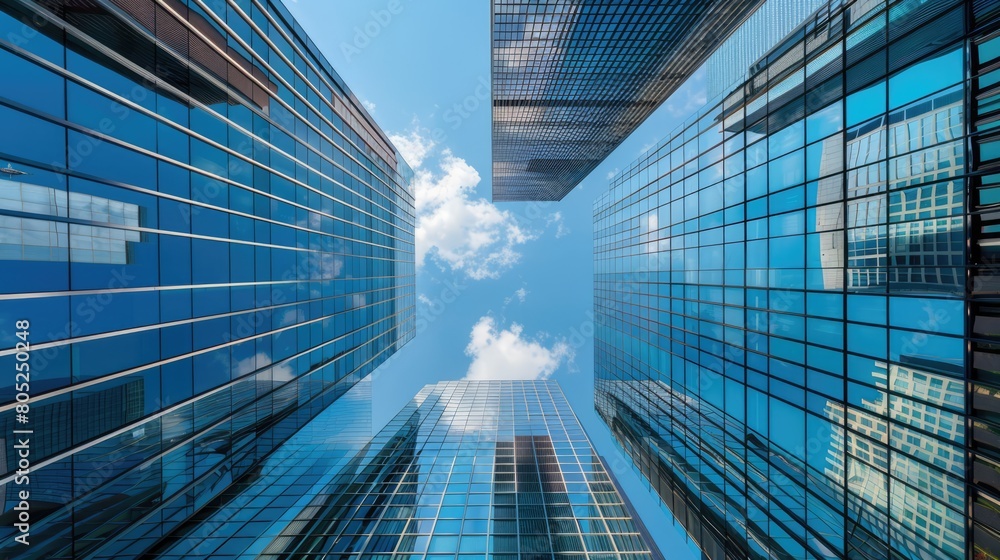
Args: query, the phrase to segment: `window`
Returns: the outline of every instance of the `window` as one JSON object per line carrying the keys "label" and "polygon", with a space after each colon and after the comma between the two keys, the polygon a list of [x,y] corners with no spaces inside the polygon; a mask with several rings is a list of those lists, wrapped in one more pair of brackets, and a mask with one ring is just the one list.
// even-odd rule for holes
{"label": "window", "polygon": [[886,86],[885,82],[879,82],[864,89],[849,95],[847,99],[847,120],[846,125],[850,127],[883,113],[886,111]]}
{"label": "window", "polygon": [[[4,81],[3,97],[60,118],[65,116],[64,78],[0,47],[0,64],[7,77]],[[41,33],[35,33],[38,39],[45,40]],[[0,14],[0,22],[6,18],[6,14]],[[24,35],[18,34],[18,38],[24,39]],[[0,36],[8,37],[4,34]]]}
{"label": "window", "polygon": [[894,109],[929,94],[962,81],[964,64],[963,57],[963,49],[959,48],[922,61],[913,65],[889,78],[889,108]]}

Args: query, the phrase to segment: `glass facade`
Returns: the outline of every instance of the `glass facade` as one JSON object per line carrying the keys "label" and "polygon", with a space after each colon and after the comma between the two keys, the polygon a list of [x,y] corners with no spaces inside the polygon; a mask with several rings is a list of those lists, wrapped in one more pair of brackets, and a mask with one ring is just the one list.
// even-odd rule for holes
{"label": "glass facade", "polygon": [[[412,171],[281,3],[264,0],[114,0],[95,2],[0,0],[0,123],[0,347],[0,422],[0,557],[131,557],[184,525],[194,513],[259,473],[265,458],[414,336],[414,219]],[[30,491],[30,547],[14,541],[21,491]],[[30,430],[30,482],[18,481],[21,462],[14,430]]]}
{"label": "glass facade", "polygon": [[560,200],[574,188],[695,71],[710,54],[763,0],[730,0],[651,2],[644,0],[492,0],[493,201]]}
{"label": "glass facade", "polygon": [[861,0],[829,3],[750,71],[746,81],[711,103],[615,179],[595,204],[595,406],[642,474],[708,558],[845,558],[884,559],[997,558],[1000,554],[997,388],[996,265],[991,217],[998,199],[1000,96],[1000,7],[994,2]]}
{"label": "glass facade", "polygon": [[827,4],[827,0],[766,0],[732,35],[709,56],[704,65],[706,73],[705,87],[707,99],[713,99],[730,91],[736,85],[744,80],[748,69],[757,64],[767,65],[766,55],[773,49],[780,51],[779,43],[796,40],[796,31],[803,32],[800,25],[818,9]]}
{"label": "glass facade", "polygon": [[[257,498],[245,495],[239,513],[228,512],[223,506],[202,524],[212,529],[195,538],[180,538],[163,558],[295,558],[472,560],[651,559],[662,558],[650,550],[643,532],[555,382],[507,381],[455,381],[428,385],[352,458],[340,464],[326,486],[304,499],[288,496],[286,503],[299,502],[287,513],[278,508],[263,527],[255,518]],[[266,490],[267,496],[279,496],[281,491]]]}
{"label": "glass facade", "polygon": [[[162,537],[145,543],[145,557],[169,559],[192,559],[278,558],[267,554],[282,546],[282,536],[293,530],[297,521],[315,512],[316,496],[340,488],[335,484],[358,467],[357,456],[371,440],[372,382],[369,376],[350,387],[328,407],[281,445],[256,468],[230,486],[183,523]],[[104,547],[97,557],[116,558],[134,555],[128,547]],[[146,530],[156,530],[152,523]]]}

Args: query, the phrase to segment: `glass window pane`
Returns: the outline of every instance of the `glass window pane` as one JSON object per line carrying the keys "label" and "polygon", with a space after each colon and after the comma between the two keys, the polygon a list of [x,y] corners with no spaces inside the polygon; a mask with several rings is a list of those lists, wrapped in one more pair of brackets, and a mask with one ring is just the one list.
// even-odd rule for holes
{"label": "glass window pane", "polygon": [[880,82],[852,94],[847,99],[847,119],[846,126],[850,127],[883,113],[886,111],[886,83]]}
{"label": "glass window pane", "polygon": [[959,82],[962,80],[964,64],[963,57],[964,49],[955,49],[915,64],[889,78],[889,108],[893,109]]}

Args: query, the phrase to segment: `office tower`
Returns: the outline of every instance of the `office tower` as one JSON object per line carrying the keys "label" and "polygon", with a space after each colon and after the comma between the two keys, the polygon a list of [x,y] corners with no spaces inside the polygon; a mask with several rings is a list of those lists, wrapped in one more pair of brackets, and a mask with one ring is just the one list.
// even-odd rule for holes
{"label": "office tower", "polygon": [[736,29],[707,59],[704,65],[706,76],[705,81],[706,99],[713,99],[720,95],[728,93],[731,86],[744,80],[748,70],[753,64],[767,61],[764,56],[784,40],[818,9],[827,4],[826,0],[767,0]]}
{"label": "office tower", "polygon": [[748,15],[765,0],[726,0],[651,2],[644,0],[597,0],[584,2],[556,0],[492,0],[493,201],[561,200],[683,83]]}
{"label": "office tower", "polygon": [[830,2],[751,68],[746,80],[714,100],[618,177],[595,204],[596,407],[648,482],[708,558],[990,559],[1000,557],[1000,452],[997,385],[995,211],[1000,174],[1000,141],[995,124],[1000,116],[1000,6],[995,2],[862,2]]}
{"label": "office tower", "polygon": [[[297,501],[294,509],[263,529],[247,514],[223,511],[202,521],[212,532],[193,530],[190,537],[179,536],[163,557],[232,557],[243,555],[265,559],[290,558],[417,558],[470,560],[491,557],[498,560],[594,558],[638,560],[662,557],[652,551],[644,529],[617,488],[601,457],[597,455],[557,384],[546,381],[453,381],[425,386],[369,443],[340,467],[325,487],[305,499],[288,498],[285,504]],[[253,494],[242,501],[258,503]]]}
{"label": "office tower", "polygon": [[[371,377],[366,377],[349,388],[338,386],[337,390],[347,389],[334,402],[283,443],[250,472],[240,478],[182,523],[158,535],[155,520],[134,529],[139,537],[99,549],[96,558],[117,558],[139,556],[167,559],[206,558],[257,558],[267,550],[281,547],[286,540],[281,536],[293,530],[299,520],[317,512],[316,498],[333,490],[351,495],[349,487],[337,486],[337,482],[355,472],[366,445],[371,441],[372,387]],[[155,538],[143,538],[144,533]]]}
{"label": "office tower", "polygon": [[[237,481],[259,474],[263,459],[409,340],[414,334],[414,215],[411,170],[281,3],[266,0],[7,1],[0,2],[0,118],[5,132],[0,137],[0,359],[5,374],[0,381],[1,495],[0,556],[61,558],[127,555],[170,533]],[[21,491],[30,491],[30,546],[13,541],[24,532],[14,528]],[[30,482],[17,482],[21,459],[14,429],[30,429]],[[27,381],[14,376],[23,363],[31,367]],[[30,342],[30,353],[15,346],[24,339]]]}

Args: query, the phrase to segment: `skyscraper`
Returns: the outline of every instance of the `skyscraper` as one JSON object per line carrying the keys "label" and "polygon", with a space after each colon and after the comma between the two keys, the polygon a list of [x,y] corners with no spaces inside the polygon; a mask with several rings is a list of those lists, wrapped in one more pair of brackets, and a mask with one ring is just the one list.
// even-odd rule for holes
{"label": "skyscraper", "polygon": [[[491,557],[497,560],[595,558],[639,560],[657,557],[623,496],[619,494],[601,458],[597,454],[555,382],[536,381],[454,381],[426,386],[310,500],[258,536],[246,527],[249,516],[225,512],[204,521],[213,531],[201,531],[196,538],[178,537],[170,557],[252,554],[264,559],[330,557],[347,559],[379,557],[471,560]],[[247,496],[244,502],[256,502],[255,496]]]}
{"label": "skyscraper", "polygon": [[709,104],[612,181],[611,189],[595,202],[596,407],[657,494],[709,558],[997,558],[1000,554],[998,471],[995,297],[997,293],[992,219],[1000,160],[996,129],[1000,48],[1000,7],[994,2],[831,2],[749,68],[749,76]]}
{"label": "skyscraper", "polygon": [[97,550],[95,558],[117,558],[139,555],[158,558],[276,558],[272,554],[287,542],[286,535],[300,525],[301,520],[316,516],[320,503],[353,498],[353,489],[337,482],[355,475],[371,439],[372,383],[369,376],[347,389],[338,387],[338,398],[261,462],[187,519],[162,533],[155,518],[131,528],[131,538],[121,538]]}
{"label": "skyscraper", "polygon": [[783,41],[794,38],[794,33],[806,19],[818,9],[827,4],[826,0],[766,0],[757,10],[733,32],[731,36],[708,57],[704,65],[706,73],[705,85],[706,97],[711,99],[728,92],[734,82],[742,81],[751,65],[762,62],[766,63],[766,55]]}
{"label": "skyscraper", "polygon": [[[414,334],[414,214],[411,172],[395,148],[279,1],[0,1],[0,123],[0,351],[0,423],[4,450],[0,464],[0,556],[57,558],[128,555],[177,530],[197,511],[255,473],[275,449],[406,343]],[[14,446],[20,438],[31,439],[27,458]],[[13,526],[27,514],[31,531]],[[13,540],[29,532],[29,547]],[[14,509],[24,500],[31,514]]]}
{"label": "skyscraper", "polygon": [[748,15],[765,0],[675,0],[671,2],[651,2],[643,0],[492,0],[493,201],[561,200],[683,83]]}

